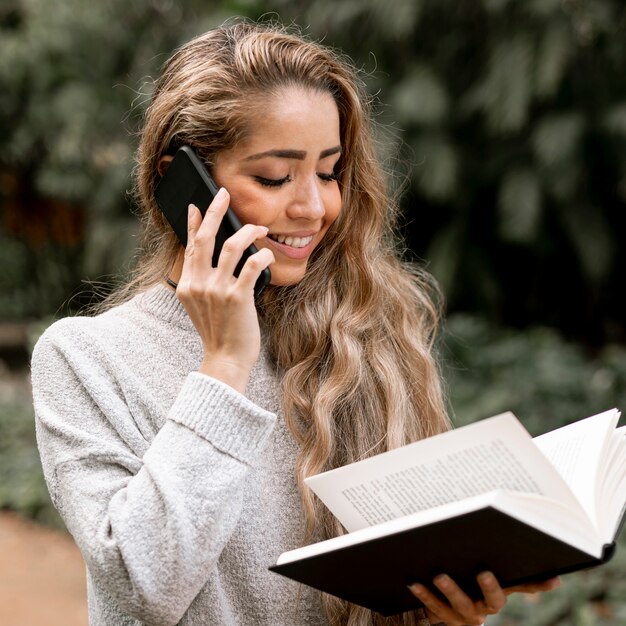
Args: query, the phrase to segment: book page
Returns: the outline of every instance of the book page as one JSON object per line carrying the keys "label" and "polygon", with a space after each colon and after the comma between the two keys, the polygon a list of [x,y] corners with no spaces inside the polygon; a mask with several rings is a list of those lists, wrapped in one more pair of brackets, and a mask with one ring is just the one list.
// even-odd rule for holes
{"label": "book page", "polygon": [[542,495],[559,500],[579,515],[580,505],[558,473],[534,444],[530,436],[513,414],[508,413],[491,418],[384,453],[371,458],[306,479],[307,484],[322,500],[349,532],[372,525],[495,490],[507,490]]}
{"label": "book page", "polygon": [[375,539],[414,528],[421,527],[487,507],[491,507],[501,511],[513,518],[528,524],[581,550],[597,558],[601,555],[603,546],[595,535],[588,519],[573,517],[570,511],[556,501],[550,501],[547,515],[546,500],[541,497],[530,494],[499,491],[492,491],[487,493],[394,519],[375,526],[370,526],[320,542],[307,545],[281,554],[277,560],[277,565],[290,562]]}
{"label": "book page", "polygon": [[621,521],[626,511],[626,426],[615,430],[611,439],[606,458],[604,476],[601,481],[601,487],[598,499],[603,503],[600,518],[600,526],[601,534],[607,544],[612,542],[621,526]]}
{"label": "book page", "polygon": [[615,433],[615,428],[619,419],[619,411],[613,409],[568,425],[537,437],[533,441],[562,476],[589,515],[599,532],[601,528],[600,512],[604,507],[603,503],[597,503],[597,496],[600,492],[599,485],[607,480],[606,472],[609,458],[609,447],[611,438]]}

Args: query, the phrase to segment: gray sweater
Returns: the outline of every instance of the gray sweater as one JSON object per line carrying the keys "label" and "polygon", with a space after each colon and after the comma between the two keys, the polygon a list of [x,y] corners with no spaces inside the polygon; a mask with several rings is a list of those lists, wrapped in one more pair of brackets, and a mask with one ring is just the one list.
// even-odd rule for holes
{"label": "gray sweater", "polygon": [[279,383],[263,348],[244,396],[214,379],[196,372],[203,354],[199,336],[174,293],[160,285],[99,316],[66,318],[53,324],[40,339],[33,353],[32,376],[38,440],[44,472],[53,501],[81,550],[87,565],[90,622],[93,626],[160,625],[326,625],[318,593],[268,571],[280,553],[302,545],[304,521],[293,472],[297,448],[281,415]]}

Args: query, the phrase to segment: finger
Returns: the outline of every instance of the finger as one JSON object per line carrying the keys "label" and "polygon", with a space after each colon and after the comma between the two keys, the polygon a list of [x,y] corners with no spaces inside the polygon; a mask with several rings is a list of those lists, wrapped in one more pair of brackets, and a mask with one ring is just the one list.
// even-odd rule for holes
{"label": "finger", "polygon": [[514,586],[504,589],[505,594],[508,595],[519,592],[522,593],[533,593],[550,591],[560,586],[561,582],[560,577],[555,577],[545,581],[541,581],[533,583],[528,583]]}
{"label": "finger", "polygon": [[215,234],[228,207],[229,196],[225,189],[221,188],[209,206],[203,218],[199,209],[193,204],[189,205],[188,222],[188,240],[179,285],[184,293],[194,280],[204,283],[208,274],[212,269],[212,255],[215,243]]}
{"label": "finger", "polygon": [[233,235],[225,241],[220,252],[217,267],[222,272],[227,276],[232,277],[236,267],[241,259],[244,252],[248,247],[256,241],[265,237],[268,231],[267,227],[250,224],[246,224]]}
{"label": "finger", "polygon": [[409,586],[409,590],[426,608],[429,612],[435,614],[443,622],[447,622],[452,621],[451,613],[452,609],[442,601],[423,585],[416,583]]}
{"label": "finger", "polygon": [[[451,626],[462,624],[466,626],[474,625],[479,626],[485,621],[484,615],[479,614],[473,602],[468,598],[467,606],[460,611],[441,599],[424,586],[417,583],[408,587],[411,591],[423,604],[431,617],[435,616],[437,619],[437,623],[442,622]],[[451,591],[451,587],[439,577],[436,578],[440,579],[436,587],[445,587],[446,591],[441,590],[449,601],[446,594]],[[447,581],[452,582],[450,578],[446,577]]]}
{"label": "finger", "polygon": [[194,245],[197,232],[202,222],[202,216],[198,208],[193,204],[189,204],[188,208],[187,231],[187,245],[185,251],[185,256],[192,256]]}
{"label": "finger", "polygon": [[196,234],[202,222],[202,216],[198,208],[191,203],[188,208],[188,216],[187,225],[188,239],[184,254],[183,265],[181,271],[181,275],[178,281],[177,294],[179,298],[187,289],[191,281],[193,273],[193,259]]}
{"label": "finger", "polygon": [[230,197],[226,189],[220,188],[207,209],[201,224],[196,233],[194,244],[196,248],[201,248],[203,257],[212,256],[216,235],[223,218],[228,208],[229,200]]}
{"label": "finger", "polygon": [[477,580],[483,594],[484,599],[482,600],[483,606],[480,611],[490,614],[498,613],[506,604],[507,598],[506,594],[498,582],[495,576],[490,572],[483,572],[478,575]]}
{"label": "finger", "polygon": [[482,624],[483,619],[477,615],[479,610],[473,600],[448,576],[443,574],[436,577],[433,582],[436,586],[446,598],[451,606],[458,615],[462,616],[466,619],[475,619],[477,624]]}
{"label": "finger", "polygon": [[238,281],[243,289],[253,289],[262,271],[271,265],[275,259],[271,249],[263,248],[247,259],[239,275]]}

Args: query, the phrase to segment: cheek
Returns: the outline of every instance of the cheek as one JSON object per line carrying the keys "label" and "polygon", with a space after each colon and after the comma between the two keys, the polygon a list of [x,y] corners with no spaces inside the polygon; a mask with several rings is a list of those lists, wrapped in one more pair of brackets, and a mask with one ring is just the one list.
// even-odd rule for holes
{"label": "cheek", "polygon": [[231,199],[230,204],[242,224],[252,223],[262,225],[267,225],[269,220],[271,220],[271,209],[265,199],[259,196],[259,194],[253,193],[241,189],[236,191],[231,192]]}
{"label": "cheek", "polygon": [[328,227],[336,220],[340,213],[342,208],[342,197],[339,189],[336,185],[333,190],[329,190],[328,196],[325,199],[325,208],[326,212],[325,217]]}

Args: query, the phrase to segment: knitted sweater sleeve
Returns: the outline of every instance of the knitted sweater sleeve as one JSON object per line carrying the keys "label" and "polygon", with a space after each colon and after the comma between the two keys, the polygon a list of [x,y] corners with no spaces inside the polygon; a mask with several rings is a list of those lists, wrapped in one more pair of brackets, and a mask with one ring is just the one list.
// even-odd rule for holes
{"label": "knitted sweater sleeve", "polygon": [[91,575],[104,587],[122,610],[138,620],[157,625],[177,624],[206,581],[240,516],[244,478],[263,448],[276,418],[228,386],[197,372],[189,373],[164,424],[140,456],[131,445],[124,425],[133,423],[132,415],[108,365],[85,350],[77,350],[75,330],[66,333],[59,322],[40,339],[32,356],[32,381],[38,440],[45,477],[53,500],[84,557]]}

